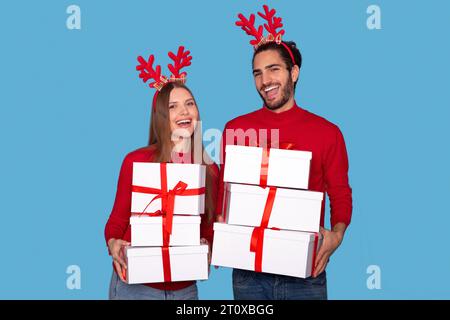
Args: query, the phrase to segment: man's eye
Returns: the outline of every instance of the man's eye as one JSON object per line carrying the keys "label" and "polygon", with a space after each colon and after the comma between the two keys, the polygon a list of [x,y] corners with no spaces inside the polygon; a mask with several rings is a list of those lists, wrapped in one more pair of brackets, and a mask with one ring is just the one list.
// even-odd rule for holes
{"label": "man's eye", "polygon": [[255,78],[261,75],[261,73],[255,73],[253,74]]}
{"label": "man's eye", "polygon": [[190,102],[188,102],[188,106],[193,106],[194,104],[194,102],[192,101]]}
{"label": "man's eye", "polygon": [[270,70],[273,72],[275,72],[279,70],[279,68],[271,68]]}
{"label": "man's eye", "polygon": [[175,107],[175,105],[174,104],[170,104],[169,107],[169,109],[171,109]]}

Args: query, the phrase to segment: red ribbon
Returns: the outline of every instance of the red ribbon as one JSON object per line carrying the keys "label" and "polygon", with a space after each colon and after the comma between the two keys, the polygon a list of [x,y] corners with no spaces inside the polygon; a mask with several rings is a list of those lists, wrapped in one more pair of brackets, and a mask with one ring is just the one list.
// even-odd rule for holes
{"label": "red ribbon", "polygon": [[[161,189],[132,185],[132,192],[136,192],[150,194],[156,194],[139,215],[156,216],[163,216],[163,233],[165,241],[163,245],[169,245],[169,239],[172,231],[175,197],[178,196],[187,196],[200,195],[205,193],[205,187],[191,189],[187,189],[187,184],[181,181],[180,180],[172,190],[168,190],[167,183],[167,172],[166,163],[161,163],[160,165]],[[153,201],[160,198],[161,198],[161,209],[151,213],[144,212]]]}
{"label": "red ribbon", "polygon": [[163,268],[164,278],[164,282],[171,282],[171,267],[170,260],[169,247],[167,246],[163,246],[162,248],[161,246],[162,254]]}
{"label": "red ribbon", "polygon": [[254,228],[251,238],[250,249],[251,252],[255,252],[255,264],[254,268],[256,272],[262,272],[262,263],[263,249],[264,231],[268,226],[276,194],[277,187],[270,187],[264,210],[262,219],[259,227]]}
{"label": "red ribbon", "polygon": [[[161,189],[132,185],[132,192],[136,192],[150,194],[157,194],[146,206],[139,215],[154,216],[162,216],[162,230],[163,238],[162,255],[164,275],[164,282],[171,282],[171,271],[169,251],[168,249],[170,242],[170,236],[172,232],[175,197],[178,196],[187,196],[200,195],[205,193],[205,187],[191,189],[187,189],[187,184],[181,181],[178,182],[173,189],[168,190],[167,181],[167,163],[160,163],[160,169]],[[146,213],[145,211],[152,202],[161,197],[161,209],[151,213]]]}
{"label": "red ribbon", "polygon": [[[265,146],[264,145],[263,149],[261,165],[260,174],[260,181],[259,185],[263,187],[267,187],[268,171],[269,159],[270,153],[270,149],[272,149]],[[294,146],[294,144],[289,142],[283,142],[282,144],[281,142],[279,149],[292,150]]]}
{"label": "red ribbon", "polygon": [[311,277],[314,274],[315,268],[316,259],[318,243],[318,234],[316,231],[314,234],[314,242],[313,253],[312,262]]}
{"label": "red ribbon", "polygon": [[[274,202],[276,195],[277,187],[270,187],[268,196],[266,202],[263,215],[260,226],[254,228],[252,233],[250,247],[250,251],[255,253],[255,259],[254,268],[255,272],[262,272],[263,245],[264,243],[264,233],[268,226]],[[314,242],[312,262],[312,266],[311,275],[313,275],[315,270],[316,257],[317,253],[318,241],[318,235],[317,231],[314,235]],[[271,228],[271,230],[279,230],[281,229],[275,228]]]}

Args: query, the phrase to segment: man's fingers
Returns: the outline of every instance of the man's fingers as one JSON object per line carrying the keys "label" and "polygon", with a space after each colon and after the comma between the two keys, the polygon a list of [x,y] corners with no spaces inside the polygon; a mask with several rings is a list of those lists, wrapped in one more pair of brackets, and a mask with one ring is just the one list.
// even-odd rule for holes
{"label": "man's fingers", "polygon": [[222,215],[218,215],[216,219],[218,223],[219,222],[224,222],[224,219]]}
{"label": "man's fingers", "polygon": [[318,266],[320,267],[315,270],[315,274],[314,277],[320,276],[319,275],[323,272],[324,272],[325,269],[328,263],[326,259]]}
{"label": "man's fingers", "polygon": [[324,257],[326,253],[326,251],[324,247],[322,246],[319,250],[318,254],[317,252],[316,261],[316,265],[315,263],[316,267],[317,267],[319,263]]}
{"label": "man's fingers", "polygon": [[330,232],[330,231],[322,227],[320,227],[319,232],[323,235],[321,236],[325,237],[328,235],[326,234]]}
{"label": "man's fingers", "polygon": [[324,255],[321,259],[318,259],[316,265],[314,274],[315,276],[319,275],[326,265],[328,261],[328,256]]}
{"label": "man's fingers", "polygon": [[321,272],[322,274],[322,272],[324,268],[324,262],[322,261],[320,262],[319,263],[315,269],[313,276],[313,277],[317,277]]}

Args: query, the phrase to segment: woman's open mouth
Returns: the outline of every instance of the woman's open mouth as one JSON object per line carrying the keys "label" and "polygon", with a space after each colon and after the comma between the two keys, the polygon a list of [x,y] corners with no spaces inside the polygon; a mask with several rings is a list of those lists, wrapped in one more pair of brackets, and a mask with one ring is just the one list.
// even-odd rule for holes
{"label": "woman's open mouth", "polygon": [[182,128],[189,128],[191,125],[192,119],[188,118],[189,119],[183,119],[176,121],[177,126],[181,127]]}

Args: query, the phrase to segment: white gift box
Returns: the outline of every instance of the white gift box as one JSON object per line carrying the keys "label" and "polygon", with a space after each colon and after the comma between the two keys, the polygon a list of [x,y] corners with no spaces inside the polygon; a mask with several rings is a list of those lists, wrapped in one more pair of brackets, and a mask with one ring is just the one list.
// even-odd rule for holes
{"label": "white gift box", "polygon": [[[182,164],[166,163],[167,173],[167,189],[172,190],[180,180],[187,184],[187,189],[205,188],[205,166],[197,164]],[[133,172],[132,183],[133,187],[143,187],[157,189],[161,189],[160,163],[133,162]],[[204,193],[200,195],[176,195],[174,202],[174,214],[187,215],[196,215],[204,213],[204,207],[205,197]],[[158,198],[151,202],[159,193],[154,193],[132,192],[131,209],[131,213],[155,212],[161,209],[161,198]]]}
{"label": "white gift box", "polygon": [[[291,230],[311,232],[318,232],[320,227],[320,223],[323,194],[322,192],[308,191],[294,189],[276,188],[275,197],[269,221],[268,228],[277,228]],[[269,192],[269,187],[263,188],[258,186],[227,183],[226,190],[225,206],[226,222],[230,224],[248,226],[260,226]]]}
{"label": "white gift box", "polygon": [[[163,246],[163,237],[162,226],[163,220],[161,216],[154,217],[134,215],[130,217],[131,233],[131,246]],[[194,246],[200,244],[200,226],[201,220],[200,216],[183,216],[173,215],[172,232],[169,244],[171,246]]]}
{"label": "white gift box", "polygon": [[[267,185],[289,188],[308,189],[310,163],[312,156],[312,152],[306,151],[290,150],[270,148],[267,179]],[[226,154],[224,174],[224,182],[244,183],[256,185],[260,184],[261,163],[263,156],[263,148],[233,145],[226,145]]]}
{"label": "white gift box", "polygon": [[[285,275],[302,278],[306,278],[311,276],[312,267],[314,255],[314,246],[318,250],[321,244],[321,237],[319,233],[316,241],[316,234],[304,232],[266,229],[264,233],[262,261],[262,272]],[[223,223],[214,223],[214,237],[211,264],[219,266],[250,270],[255,270],[255,253],[250,251],[250,244],[252,233],[254,228],[241,226],[230,225]]]}
{"label": "white gift box", "polygon": [[[161,247],[125,247],[125,255],[127,262],[127,272],[126,279],[128,284],[149,283],[153,283],[164,282],[164,274],[162,252]],[[171,282],[181,281],[200,280],[204,280],[208,278],[208,245],[202,245],[198,246],[174,247],[169,247],[171,278]]]}

